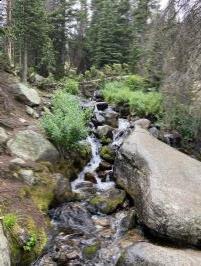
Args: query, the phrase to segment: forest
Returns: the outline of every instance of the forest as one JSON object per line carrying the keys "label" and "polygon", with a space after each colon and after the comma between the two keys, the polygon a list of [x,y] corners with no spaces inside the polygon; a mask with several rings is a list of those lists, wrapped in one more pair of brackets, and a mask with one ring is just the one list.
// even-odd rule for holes
{"label": "forest", "polygon": [[201,0],[0,0],[0,266],[64,266],[68,265],[113,266],[149,265],[160,266],[201,265],[201,105]]}

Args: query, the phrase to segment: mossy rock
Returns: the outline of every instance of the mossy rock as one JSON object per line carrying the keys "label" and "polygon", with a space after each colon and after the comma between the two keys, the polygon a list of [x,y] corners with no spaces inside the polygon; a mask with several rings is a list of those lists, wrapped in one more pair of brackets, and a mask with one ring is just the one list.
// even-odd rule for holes
{"label": "mossy rock", "polygon": [[84,258],[88,260],[89,260],[93,259],[96,255],[98,251],[100,248],[100,242],[96,242],[94,243],[83,248],[83,249],[82,253]]}
{"label": "mossy rock", "polygon": [[102,139],[100,140],[103,145],[107,145],[111,143],[112,143],[112,139],[108,137],[104,136],[100,138]]}
{"label": "mossy rock", "polygon": [[42,226],[37,224],[31,216],[27,217],[21,217],[16,214],[16,220],[14,224],[10,228],[9,229],[3,221],[4,228],[9,242],[10,249],[12,265],[18,264],[23,266],[30,265],[41,253],[45,246],[47,242],[46,223]]}
{"label": "mossy rock", "polygon": [[99,211],[105,214],[109,214],[115,211],[119,205],[120,206],[123,203],[126,196],[125,192],[123,190],[115,189],[111,189],[101,194],[94,197],[90,200],[90,204],[94,207]]}
{"label": "mossy rock", "polygon": [[104,146],[101,148],[100,155],[104,160],[109,162],[112,163],[114,162],[115,158],[115,152],[108,146]]}

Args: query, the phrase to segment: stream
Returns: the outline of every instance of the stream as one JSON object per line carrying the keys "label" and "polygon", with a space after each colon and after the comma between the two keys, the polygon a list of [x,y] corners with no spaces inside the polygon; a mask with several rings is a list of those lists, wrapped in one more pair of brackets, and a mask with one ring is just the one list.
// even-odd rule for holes
{"label": "stream", "polygon": [[[113,176],[113,161],[101,158],[100,150],[103,145],[109,147],[115,154],[121,145],[124,139],[128,134],[131,129],[131,124],[126,118],[120,118],[118,113],[105,103],[101,103],[95,101],[85,102],[85,106],[94,106],[94,114],[91,125],[91,134],[86,140],[90,144],[92,152],[92,156],[90,161],[79,174],[75,180],[71,182],[72,190],[81,196],[79,201],[65,203],[57,208],[50,210],[50,216],[52,220],[53,229],[46,249],[41,256],[33,265],[41,266],[58,265],[86,265],[93,266],[116,265],[118,259],[123,249],[132,244],[134,240],[139,240],[143,239],[143,235],[140,229],[136,227],[136,219],[135,212],[130,201],[127,197],[125,192],[117,188]],[[107,134],[111,140],[107,145],[101,143],[101,137],[97,133],[97,128],[102,129],[105,125],[109,126]],[[92,179],[86,180],[86,175]]]}

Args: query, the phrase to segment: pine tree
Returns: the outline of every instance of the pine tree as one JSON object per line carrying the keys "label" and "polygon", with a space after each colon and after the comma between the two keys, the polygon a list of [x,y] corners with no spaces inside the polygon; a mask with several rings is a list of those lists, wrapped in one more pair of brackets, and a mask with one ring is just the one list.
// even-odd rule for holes
{"label": "pine tree", "polygon": [[50,39],[48,35],[49,31],[49,27],[44,7],[44,0],[15,0],[14,12],[14,29],[16,40],[16,47],[19,52],[18,60],[21,65],[21,72],[22,79],[25,83],[27,80],[28,66],[31,65],[29,61],[33,61],[32,65],[39,69],[49,68],[52,63],[53,58],[52,53],[52,48]]}

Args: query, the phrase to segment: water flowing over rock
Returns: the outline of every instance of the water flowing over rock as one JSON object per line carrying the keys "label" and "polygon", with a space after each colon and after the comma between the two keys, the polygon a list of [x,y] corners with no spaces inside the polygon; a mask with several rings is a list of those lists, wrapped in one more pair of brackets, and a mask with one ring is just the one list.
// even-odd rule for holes
{"label": "water flowing over rock", "polygon": [[115,175],[118,185],[124,188],[127,192],[135,201],[137,212],[141,222],[153,232],[160,236],[173,240],[200,246],[201,242],[201,176],[201,163],[159,141],[155,138],[147,131],[138,127],[125,141],[118,154],[114,167]]}
{"label": "water flowing over rock", "polygon": [[138,243],[128,248],[122,255],[117,263],[117,266],[179,266],[183,265],[196,266],[201,265],[201,252],[199,251],[179,249],[159,246],[144,242]]}
{"label": "water flowing over rock", "polygon": [[9,141],[8,141],[7,145],[10,152],[14,155],[26,160],[36,161],[41,160],[54,161],[54,162],[59,158],[59,154],[55,147],[46,139],[40,134],[35,132],[31,130],[24,130],[26,131],[21,131],[16,134],[14,138]]}
{"label": "water flowing over rock", "polygon": [[7,239],[4,234],[2,225],[0,222],[0,266],[9,266],[11,265],[10,258],[10,254],[9,247]]}

